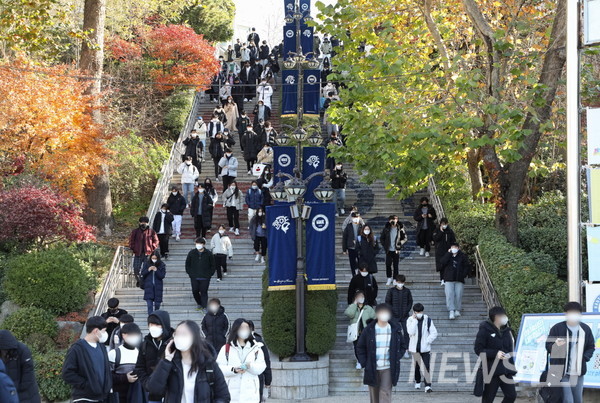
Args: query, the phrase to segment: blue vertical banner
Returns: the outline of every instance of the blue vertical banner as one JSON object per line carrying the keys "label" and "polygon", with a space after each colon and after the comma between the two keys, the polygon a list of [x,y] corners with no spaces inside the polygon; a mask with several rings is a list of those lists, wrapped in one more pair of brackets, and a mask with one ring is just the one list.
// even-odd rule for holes
{"label": "blue vertical banner", "polygon": [[296,52],[296,29],[295,24],[286,24],[283,28],[283,50],[282,57],[284,60],[289,58],[289,52]]}
{"label": "blue vertical banner", "polygon": [[321,89],[320,74],[321,74],[320,70],[305,70],[303,74],[304,76],[304,85],[303,90],[304,94],[303,103],[303,110],[305,115],[319,115],[319,106]]}
{"label": "blue vertical banner", "polygon": [[284,14],[285,16],[289,15],[293,15],[294,10],[295,6],[295,0],[284,0]]}
{"label": "blue vertical banner", "polygon": [[293,170],[296,163],[296,152],[295,147],[291,146],[274,146],[274,157],[273,174],[275,177],[274,182],[277,183],[278,179],[276,175],[280,172],[286,173],[290,175],[294,174]]}
{"label": "blue vertical banner", "polygon": [[314,290],[336,290],[335,271],[335,207],[334,203],[318,203],[311,206],[312,208],[310,216],[306,223],[306,250],[311,252],[307,253],[306,262],[307,287],[309,291]]}
{"label": "blue vertical banner", "polygon": [[298,84],[298,70],[282,70],[282,81],[283,85],[282,96],[282,111],[281,115],[284,116],[295,115],[297,112],[298,102],[297,98]]}
{"label": "blue vertical banner", "polygon": [[[300,0],[299,3],[300,8],[300,12],[306,17],[306,16],[310,16],[311,10],[311,0]],[[302,23],[304,23],[304,19],[303,18]]]}
{"label": "blue vertical banner", "polygon": [[[303,167],[302,171],[303,179],[308,178],[311,174],[324,171],[325,167],[326,152],[324,147],[303,147],[302,165]],[[317,203],[321,201],[314,196],[314,189],[320,184],[323,179],[323,177],[319,175],[311,179],[307,185],[307,189],[304,197],[305,203]]]}
{"label": "blue vertical banner", "polygon": [[269,291],[286,290],[291,290],[295,289],[297,265],[296,222],[291,216],[290,207],[291,203],[286,203],[267,207],[266,208],[267,236],[268,242],[269,268]]}
{"label": "blue vertical banner", "polygon": [[[314,37],[313,39],[314,32],[314,28],[306,25],[301,25],[300,30],[301,35],[301,39],[302,53],[305,54],[313,52],[314,42]],[[312,54],[308,57],[312,59]]]}

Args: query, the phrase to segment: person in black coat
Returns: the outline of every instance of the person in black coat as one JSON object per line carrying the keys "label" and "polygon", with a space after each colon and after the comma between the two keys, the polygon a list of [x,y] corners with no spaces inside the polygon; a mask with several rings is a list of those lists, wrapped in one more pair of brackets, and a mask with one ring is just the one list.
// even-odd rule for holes
{"label": "person in black coat", "polygon": [[400,253],[404,245],[407,241],[406,233],[403,224],[399,220],[397,215],[390,215],[386,224],[380,235],[380,242],[386,254],[386,259],[385,259],[387,283],[388,286],[392,284],[392,279],[399,274],[399,267]]}
{"label": "person in black coat", "polygon": [[87,335],[82,339],[77,340],[69,349],[63,363],[62,378],[71,388],[71,397],[73,401],[97,401],[101,402],[108,398],[112,388],[112,377],[106,348],[103,344],[108,340],[107,323],[105,319],[99,316],[91,316],[85,324]]}
{"label": "person in black coat", "polygon": [[[106,328],[109,335],[119,326],[119,321],[120,317],[128,313],[126,310],[119,308],[120,299],[112,297],[107,302],[108,308],[106,312],[102,313],[100,316],[105,319],[107,324]],[[107,340],[104,344],[108,345],[110,340]]]}
{"label": "person in black coat", "polygon": [[211,228],[213,212],[213,199],[205,192],[204,185],[203,185],[196,188],[194,197],[193,197],[190,209],[190,213],[194,220],[194,226],[196,233],[196,237],[205,237],[207,231]]}
{"label": "person in black coat", "polygon": [[195,382],[193,402],[229,403],[231,399],[226,381],[219,367],[215,361],[215,351],[203,338],[197,323],[190,320],[185,320],[178,325],[175,331],[173,339],[167,344],[163,358],[159,361],[146,386],[151,396],[164,396],[166,402],[181,402],[184,394],[184,377],[189,375],[184,370],[184,363],[190,365],[189,372],[195,373]]}
{"label": "person in black coat", "polygon": [[214,169],[215,177],[217,180],[220,173],[220,168],[218,164],[220,160],[225,154],[225,140],[223,137],[222,133],[218,133],[214,138],[211,138],[209,146],[209,151],[213,160],[214,164]]}
{"label": "person in black coat", "polygon": [[406,278],[404,275],[400,274],[395,277],[395,286],[387,291],[385,299],[385,302],[391,306],[393,318],[401,324],[404,334],[407,347],[409,342],[409,337],[406,326],[407,319],[410,315],[410,311],[413,305],[413,301],[412,292],[405,286]]}
{"label": "person in black coat", "polygon": [[480,323],[479,330],[474,345],[474,351],[486,364],[482,368],[487,371],[494,369],[493,373],[483,373],[484,386],[482,400],[483,403],[492,403],[496,395],[498,388],[501,388],[504,395],[502,403],[511,403],[515,401],[517,396],[514,382],[510,381],[516,373],[513,356],[514,348],[514,339],[512,331],[508,325],[508,318],[504,309],[500,307],[492,307],[489,312],[489,319]]}
{"label": "person in black coat", "polygon": [[189,137],[182,142],[186,146],[184,157],[191,156],[192,158],[192,163],[198,170],[198,172],[201,172],[201,164],[203,159],[204,153],[204,146],[195,129],[193,129]]}
{"label": "person in black coat", "polygon": [[30,350],[26,345],[18,341],[10,331],[6,330],[0,330],[0,358],[4,364],[7,374],[12,380],[17,390],[20,403],[38,403],[41,401],[35,375],[34,364]]}
{"label": "person in black coat", "polygon": [[360,239],[358,244],[359,256],[359,268],[362,265],[367,265],[369,273],[378,273],[376,258],[378,248],[377,241],[371,228],[369,225],[364,225],[361,231]]}
{"label": "person in black coat", "polygon": [[[400,361],[406,351],[407,347],[401,326],[391,318],[391,307],[387,304],[379,304],[375,309],[377,320],[374,320],[365,327],[359,338],[356,349],[358,360],[361,365],[364,369],[364,374],[363,383],[369,386],[371,402],[391,402],[392,387],[397,385],[400,373]],[[384,355],[384,359],[389,365],[389,369],[379,369],[377,357],[377,342],[378,332],[381,338],[387,333],[389,336],[389,348]]]}
{"label": "person in black coat", "polygon": [[240,113],[242,112],[244,107],[243,103],[244,99],[244,87],[239,77],[235,75],[234,79],[233,84],[231,91],[231,94],[233,99],[237,106]]}
{"label": "person in black coat", "polygon": [[436,212],[432,205],[429,204],[429,199],[426,197],[421,197],[420,204],[415,211],[413,218],[417,223],[417,245],[421,248],[420,253],[421,256],[429,256],[431,245],[433,232],[435,228],[435,221],[437,218]]}
{"label": "person in black coat", "polygon": [[178,242],[181,235],[181,225],[183,217],[184,211],[187,206],[186,200],[180,192],[177,186],[173,186],[171,194],[167,197],[167,207],[173,216],[173,220],[172,227],[173,235]]}
{"label": "person in black coat", "polygon": [[148,315],[152,314],[155,311],[160,309],[160,306],[163,300],[163,281],[166,275],[166,265],[160,258],[160,253],[155,251],[144,264],[141,271],[141,279],[144,291],[143,299],[147,302]]}
{"label": "person in black coat", "polygon": [[249,42],[254,42],[255,46],[258,46],[260,42],[260,38],[258,34],[256,33],[255,28],[252,28],[251,31],[252,32],[248,35],[247,40]]}
{"label": "person in black coat", "polygon": [[[263,344],[261,348],[263,353],[266,366],[265,370],[259,375],[260,389],[260,393],[261,399],[264,395],[264,388],[270,388],[272,381],[272,373],[270,357],[269,350],[267,346],[264,341],[263,337],[259,334],[255,332],[255,326],[252,320],[248,320],[248,323],[253,336],[256,342]],[[266,397],[262,400],[265,401]]]}
{"label": "person in black coat", "polygon": [[159,246],[160,254],[166,258],[164,259],[168,259],[169,251],[169,239],[172,233],[172,225],[174,220],[174,216],[168,209],[168,203],[164,203],[159,211],[155,215],[152,228],[157,234],[159,241]]}
{"label": "person in black coat", "polygon": [[251,174],[251,170],[254,163],[256,163],[258,153],[262,147],[259,137],[253,130],[252,125],[248,125],[246,133],[242,136],[242,140],[241,144],[244,151],[243,152],[244,160],[246,161],[247,165],[248,174]]}
{"label": "person in black coat", "polygon": [[342,249],[344,254],[348,254],[352,276],[357,275],[359,252],[359,237],[362,231],[362,226],[360,223],[360,215],[354,211],[351,215],[353,221],[343,229],[342,240]]}
{"label": "person in black coat", "polygon": [[225,313],[225,309],[221,304],[220,300],[216,298],[211,298],[208,303],[208,312],[202,320],[201,325],[202,330],[207,340],[209,341],[216,351],[220,351],[221,347],[226,344],[226,339],[229,329],[229,318]]}
{"label": "person in black coat", "polygon": [[365,295],[365,303],[371,306],[375,306],[378,293],[378,285],[373,275],[368,270],[367,265],[359,266],[361,271],[351,279],[348,290],[348,303],[349,305],[353,303],[355,299],[356,291],[363,291]]}
{"label": "person in black coat", "polygon": [[458,245],[455,241],[451,246],[450,250],[443,256],[441,263],[444,274],[443,278],[445,290],[447,308],[449,313],[449,320],[461,316],[460,312],[462,304],[462,298],[464,287],[464,282],[470,271],[470,265],[468,257],[460,250]]}
{"label": "person in black coat", "polygon": [[443,257],[447,254],[450,248],[452,243],[456,243],[457,241],[455,234],[451,227],[449,226],[448,219],[444,217],[440,221],[440,225],[434,230],[433,235],[433,240],[435,244],[436,271],[440,272],[440,279],[443,285],[443,278],[442,261]]}
{"label": "person in black coat", "polygon": [[264,121],[262,122],[270,121],[271,117],[271,109],[269,106],[265,105],[263,101],[259,100],[254,108],[253,112],[254,116],[253,122],[255,127],[258,127],[260,120]]}
{"label": "person in black coat", "polygon": [[241,109],[240,115],[237,121],[236,128],[238,131],[239,138],[241,149],[243,152],[244,150],[242,140],[243,135],[245,134],[248,129],[248,126],[252,126],[250,118],[247,116],[245,111]]}
{"label": "person in black coat", "polygon": [[253,99],[256,94],[256,84],[258,76],[257,73],[256,68],[250,65],[250,62],[246,61],[241,69],[239,76],[244,89],[244,99],[249,100]]}

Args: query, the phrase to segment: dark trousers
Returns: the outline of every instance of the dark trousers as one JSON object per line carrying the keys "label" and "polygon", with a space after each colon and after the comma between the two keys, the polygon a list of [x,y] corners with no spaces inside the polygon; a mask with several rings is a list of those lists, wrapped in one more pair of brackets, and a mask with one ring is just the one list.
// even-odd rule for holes
{"label": "dark trousers", "polygon": [[256,236],[254,242],[254,250],[257,252],[261,251],[260,252],[263,257],[265,257],[267,253],[267,239],[266,237],[262,237]]}
{"label": "dark trousers", "polygon": [[256,162],[256,159],[252,159],[254,160],[246,160],[247,166],[247,170],[250,171],[251,171],[251,170],[253,166]]}
{"label": "dark trousers", "polygon": [[136,254],[133,259],[133,263],[134,275],[139,276],[141,269],[142,265],[147,261],[148,255],[143,255],[137,256]]}
{"label": "dark trousers", "polygon": [[229,186],[235,179],[235,177],[227,175],[223,175],[222,177],[223,185],[223,192],[225,192]]}
{"label": "dark trousers", "polygon": [[431,386],[430,361],[430,352],[426,352],[422,353],[413,353],[413,357],[415,361],[415,383],[421,383],[422,377],[421,370],[423,370],[423,374],[425,386]]}
{"label": "dark trousers", "polygon": [[227,215],[229,226],[230,227],[234,227],[232,228],[239,229],[240,228],[239,219],[239,210],[234,206],[229,206],[231,207],[227,207]]}
{"label": "dark trousers", "polygon": [[161,305],[161,303],[160,302],[156,302],[152,300],[146,300],[147,304],[147,307],[148,315],[152,314],[155,310],[159,310]]}
{"label": "dark trousers", "polygon": [[220,168],[218,164],[220,160],[220,158],[213,158],[214,167],[215,177],[216,178],[218,178],[220,172]]}
{"label": "dark trousers", "polygon": [[201,215],[198,215],[194,216],[194,226],[196,234],[196,237],[205,237],[206,235],[207,229],[209,229],[204,226],[203,220]]}
{"label": "dark trousers", "polygon": [[426,229],[422,229],[418,232],[417,237],[417,243],[420,248],[424,248],[426,250],[425,251],[429,252],[431,248],[432,236],[432,230],[433,229],[430,228]]}
{"label": "dark trousers", "polygon": [[192,157],[192,164],[197,168],[199,173],[201,173],[201,169],[202,165],[200,161],[197,157]]}
{"label": "dark trousers", "polygon": [[[388,251],[386,253],[386,258],[385,262],[386,268],[386,274],[387,278],[395,278],[399,273],[399,262],[400,252]],[[393,266],[393,273],[392,270],[392,264]]]}
{"label": "dark trousers", "polygon": [[[507,383],[503,382],[500,376],[492,376],[489,383],[484,384],[484,389],[482,399],[482,403],[493,403],[499,387],[503,391],[504,397],[501,403],[511,403],[515,402],[517,396],[514,383]],[[512,376],[506,376],[506,378],[512,379]]]}
{"label": "dark trousers", "polygon": [[170,238],[169,234],[158,234],[159,244],[160,253],[162,257],[166,257],[168,255],[169,251],[169,238]]}
{"label": "dark trousers", "polygon": [[410,338],[407,331],[407,321],[408,317],[407,317],[399,319],[397,317],[396,319],[401,326],[403,331],[403,336],[405,344],[408,347],[410,339]]}
{"label": "dark trousers", "polygon": [[192,293],[193,297],[197,304],[203,308],[207,308],[208,296],[208,291],[210,283],[210,278],[198,278],[196,279],[191,279]]}
{"label": "dark trousers", "polygon": [[217,273],[217,277],[218,279],[222,279],[224,271],[226,274],[227,270],[227,255],[223,254],[215,254],[214,257],[215,257],[215,261]]}
{"label": "dark trousers", "polygon": [[358,251],[355,249],[348,249],[348,253],[352,275],[352,276],[356,275],[356,271],[358,270],[358,259],[359,261]]}

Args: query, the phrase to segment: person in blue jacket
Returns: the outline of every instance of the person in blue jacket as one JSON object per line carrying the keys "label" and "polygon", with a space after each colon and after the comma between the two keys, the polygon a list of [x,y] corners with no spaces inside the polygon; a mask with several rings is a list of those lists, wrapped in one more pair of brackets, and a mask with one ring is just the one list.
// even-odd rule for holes
{"label": "person in blue jacket", "polygon": [[155,310],[159,310],[163,299],[163,280],[166,275],[166,265],[160,258],[160,253],[156,250],[144,264],[141,271],[141,275],[144,292],[143,299],[147,302],[148,315],[152,314]]}
{"label": "person in blue jacket", "polygon": [[258,209],[263,205],[263,194],[258,185],[257,181],[252,181],[251,186],[248,190],[246,194],[245,201],[248,206],[248,221],[249,225],[253,218],[256,214]]}

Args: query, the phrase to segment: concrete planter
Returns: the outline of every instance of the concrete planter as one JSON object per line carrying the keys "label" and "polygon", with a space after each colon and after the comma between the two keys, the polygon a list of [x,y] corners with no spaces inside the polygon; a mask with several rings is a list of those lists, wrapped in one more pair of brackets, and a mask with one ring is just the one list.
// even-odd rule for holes
{"label": "concrete planter", "polygon": [[271,352],[271,366],[273,379],[271,389],[271,398],[276,399],[295,400],[327,397],[329,393],[329,354],[320,356],[318,361],[302,362],[298,362],[280,361],[278,356]]}

